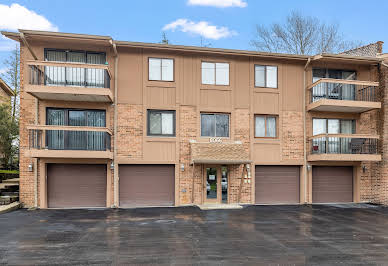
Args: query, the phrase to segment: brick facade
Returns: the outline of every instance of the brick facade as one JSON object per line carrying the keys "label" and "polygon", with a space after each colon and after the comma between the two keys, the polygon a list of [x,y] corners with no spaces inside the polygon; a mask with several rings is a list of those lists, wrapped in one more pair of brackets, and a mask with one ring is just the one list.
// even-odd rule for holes
{"label": "brick facade", "polygon": [[[168,164],[175,165],[175,173],[176,205],[203,204],[205,195],[204,174],[207,166],[200,164],[191,165],[191,155],[190,140],[209,142],[209,138],[200,138],[200,112],[224,112],[230,114],[230,138],[225,141],[241,143],[252,161],[250,165],[251,179],[247,178],[243,164],[228,165],[229,203],[254,203],[254,175],[256,165],[292,165],[303,169],[305,165],[303,144],[306,140],[306,154],[310,151],[309,141],[304,139],[304,111],[309,102],[309,95],[306,93],[306,106],[302,106],[301,91],[305,89],[303,82],[303,67],[305,62],[291,62],[283,64],[277,59],[263,60],[255,58],[259,64],[267,65],[279,64],[279,88],[262,88],[254,87],[252,73],[254,66],[253,60],[239,60],[225,56],[231,63],[230,71],[242,71],[230,73],[231,81],[230,88],[216,88],[208,86],[198,89],[200,85],[200,56],[175,55],[177,81],[168,84],[160,82],[151,84],[147,77],[147,57],[156,53],[141,49],[128,52],[127,64],[135,64],[133,77],[125,77],[126,84],[118,89],[131,91],[113,105],[109,103],[86,103],[39,101],[39,115],[44,115],[46,107],[107,108],[107,127],[113,132],[114,108],[117,108],[117,135],[112,135],[112,152],[116,147],[117,157],[114,164],[117,169],[120,164]],[[36,99],[24,91],[26,67],[24,60],[30,58],[29,51],[21,43],[21,85],[20,104],[20,199],[26,208],[35,205],[34,185],[34,171],[38,171],[38,205],[42,206],[42,182],[45,178],[39,171],[44,168],[46,161],[25,156],[25,152],[29,149],[28,131],[26,126],[35,124]],[[355,169],[366,169],[359,173],[360,179],[359,193],[361,201],[388,204],[388,151],[386,146],[381,144],[382,162],[365,163],[351,162]],[[306,137],[312,136],[312,118],[348,118],[357,120],[357,133],[370,134],[380,134],[384,144],[388,139],[386,132],[388,128],[388,111],[384,103],[382,109],[361,114],[347,113],[306,112]],[[147,109],[157,109],[176,110],[176,136],[172,138],[163,137],[158,140],[147,136]],[[278,137],[274,139],[265,138],[261,139],[254,136],[254,115],[272,115],[278,117]],[[388,82],[388,74],[380,81],[383,92],[381,96],[385,103],[388,99],[385,92]],[[114,204],[113,177],[107,188],[112,188],[110,202]],[[144,98],[155,93],[163,100],[158,101]],[[330,162],[329,165],[350,165],[349,162]],[[336,64],[323,62],[321,67],[329,67]],[[39,117],[39,124],[45,124],[45,118]],[[29,163],[34,165],[32,173],[28,171]],[[311,195],[305,195],[306,202],[311,202]],[[369,70],[364,66],[364,74],[369,76]],[[115,170],[108,169],[108,173],[113,176]],[[155,56],[161,57],[166,55],[161,52]],[[112,160],[103,161],[109,165]],[[220,99],[225,100],[211,104]],[[175,56],[172,52],[167,56]],[[81,159],[75,163],[83,163]],[[370,80],[378,79],[372,76]],[[185,72],[180,70],[186,68]]]}

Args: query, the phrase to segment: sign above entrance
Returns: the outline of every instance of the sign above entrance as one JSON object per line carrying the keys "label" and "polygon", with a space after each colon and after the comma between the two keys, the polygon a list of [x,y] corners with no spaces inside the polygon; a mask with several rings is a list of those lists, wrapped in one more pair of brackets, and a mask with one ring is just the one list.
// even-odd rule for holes
{"label": "sign above entrance", "polygon": [[209,142],[212,143],[222,143],[222,138],[218,137],[213,137],[209,139]]}

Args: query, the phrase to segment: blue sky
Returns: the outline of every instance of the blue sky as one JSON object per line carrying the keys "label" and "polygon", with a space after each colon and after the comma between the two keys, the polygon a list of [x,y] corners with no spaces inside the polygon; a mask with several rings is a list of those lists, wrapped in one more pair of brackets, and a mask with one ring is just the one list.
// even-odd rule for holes
{"label": "blue sky", "polygon": [[[204,35],[204,41],[214,47],[240,49],[254,49],[249,43],[253,36],[255,24],[267,24],[284,21],[285,17],[293,10],[299,11],[303,14],[314,16],[328,23],[334,22],[339,23],[341,30],[348,40],[361,40],[364,44],[380,40],[385,42],[388,48],[388,21],[386,17],[388,8],[388,1],[371,0],[367,1],[317,0],[278,0],[274,1],[252,0],[132,0],[125,1],[121,0],[30,0],[18,1],[0,0],[0,30],[13,30],[21,27],[29,28],[58,30],[64,32],[84,33],[102,35],[109,35],[118,40],[150,42],[159,42],[164,27],[169,24],[165,30],[169,39],[173,44],[194,45],[200,45],[201,39],[200,34]],[[10,43],[0,37],[0,72],[2,68],[2,63],[8,52]],[[220,7],[216,5],[229,2],[235,5],[230,7]],[[214,2],[216,6],[194,4]],[[1,15],[1,10],[10,16],[8,19]],[[383,52],[388,52],[386,47]]]}

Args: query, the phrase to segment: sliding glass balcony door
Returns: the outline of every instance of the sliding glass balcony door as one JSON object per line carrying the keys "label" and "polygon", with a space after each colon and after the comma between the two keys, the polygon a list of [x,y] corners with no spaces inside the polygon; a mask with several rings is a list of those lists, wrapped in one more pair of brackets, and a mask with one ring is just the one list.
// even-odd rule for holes
{"label": "sliding glass balcony door", "polygon": [[[45,84],[51,86],[63,86],[96,87],[102,88],[105,87],[106,80],[105,69],[87,68],[77,67],[45,66]],[[45,61],[60,62],[95,64],[106,64],[106,57],[104,53],[100,53],[79,51],[73,51],[51,50],[47,49],[45,52]]]}
{"label": "sliding glass balcony door", "polygon": [[[90,150],[101,151],[106,149],[106,132],[70,130],[48,130],[46,136],[48,149],[65,150]],[[95,110],[81,110],[55,109],[49,108],[47,111],[47,125],[77,126],[98,127],[106,127],[106,122],[105,111]]]}

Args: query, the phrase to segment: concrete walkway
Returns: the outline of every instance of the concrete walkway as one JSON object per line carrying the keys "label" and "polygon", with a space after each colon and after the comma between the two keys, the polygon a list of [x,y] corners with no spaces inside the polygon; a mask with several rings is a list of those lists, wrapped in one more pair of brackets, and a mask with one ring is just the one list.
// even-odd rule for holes
{"label": "concrete walkway", "polygon": [[0,264],[25,265],[85,265],[89,264],[108,265],[134,264],[161,265],[319,265],[387,265],[388,259],[388,208],[365,205],[335,205],[331,206],[316,205],[312,206],[252,206],[231,210],[213,210],[203,211],[195,207],[133,209],[71,210],[45,210],[29,211],[22,209],[0,215]]}

